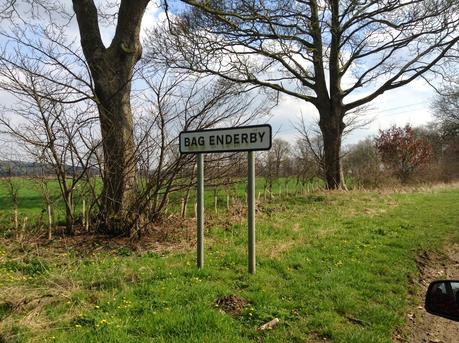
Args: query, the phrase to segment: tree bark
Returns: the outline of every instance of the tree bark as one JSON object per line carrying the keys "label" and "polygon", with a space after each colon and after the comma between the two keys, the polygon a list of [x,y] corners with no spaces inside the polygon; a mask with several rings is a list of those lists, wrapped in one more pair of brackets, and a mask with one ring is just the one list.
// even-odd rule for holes
{"label": "tree bark", "polygon": [[[110,70],[105,75],[95,78],[96,90],[103,143],[104,159],[103,173],[104,177],[102,196],[102,203],[101,224],[99,230],[112,234],[128,234],[130,224],[129,215],[135,196],[136,175],[135,150],[135,145],[133,133],[133,121],[130,100],[130,77],[122,74],[124,67],[118,67],[118,72]],[[120,58],[116,55],[108,60],[115,64],[120,62]]]}
{"label": "tree bark", "polygon": [[99,112],[104,154],[102,204],[100,231],[115,235],[126,235],[130,234],[132,206],[135,198],[136,178],[135,144],[133,129],[133,120],[130,101],[132,76],[134,67],[142,55],[142,49],[139,38],[141,21],[149,0],[140,0],[134,1],[122,0],[120,4],[115,35],[108,49],[103,45],[98,24],[97,9],[93,0],[72,0],[79,27],[82,49],[89,66],[94,83],[94,91]]}
{"label": "tree bark", "polygon": [[342,178],[340,152],[341,148],[342,136],[345,126],[343,119],[344,111],[343,107],[336,103],[331,106],[320,109],[320,118],[319,125],[322,133],[324,145],[325,174],[327,186],[328,189],[343,189],[343,182]]}
{"label": "tree bark", "polygon": [[[326,180],[328,189],[342,189],[343,185],[340,152],[341,148],[342,136],[345,126],[343,119],[346,112],[343,103],[343,91],[341,87],[341,81],[342,75],[339,62],[341,31],[339,16],[339,0],[330,1],[331,13],[331,28],[330,57],[328,62],[329,78],[329,96],[325,86],[321,83],[321,88],[317,94],[318,99],[320,119],[319,125],[323,136],[324,146],[325,172]],[[320,69],[322,74],[324,72],[323,61],[316,70]],[[317,13],[317,8],[313,7],[314,12]],[[319,38],[321,34],[315,31]],[[321,52],[320,58],[322,59],[323,53]]]}

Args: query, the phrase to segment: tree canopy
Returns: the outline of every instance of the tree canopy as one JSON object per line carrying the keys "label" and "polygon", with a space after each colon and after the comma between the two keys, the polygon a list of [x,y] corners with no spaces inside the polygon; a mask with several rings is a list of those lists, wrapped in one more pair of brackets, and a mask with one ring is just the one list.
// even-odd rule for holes
{"label": "tree canopy", "polygon": [[168,30],[156,30],[150,54],[161,55],[172,66],[205,73],[216,74],[229,80],[267,88],[313,103],[320,115],[320,126],[324,140],[327,184],[331,189],[341,185],[339,152],[345,124],[344,118],[350,111],[368,103],[387,91],[406,85],[419,77],[427,77],[429,72],[444,72],[446,60],[453,53],[458,41],[459,9],[458,1],[447,0],[429,1],[412,0],[396,1],[335,1],[261,0],[211,1],[184,0],[180,2],[190,6],[185,10],[175,6],[177,2],[165,0],[166,8],[170,14]]}

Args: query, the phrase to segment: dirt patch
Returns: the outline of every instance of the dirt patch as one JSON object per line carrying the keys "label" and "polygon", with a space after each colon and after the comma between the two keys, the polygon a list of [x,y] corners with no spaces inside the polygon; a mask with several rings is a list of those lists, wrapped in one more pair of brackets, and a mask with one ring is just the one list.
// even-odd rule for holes
{"label": "dirt patch", "polygon": [[[5,246],[15,256],[21,256],[25,254],[38,254],[42,257],[49,257],[58,256],[64,253],[71,253],[83,257],[99,253],[105,253],[117,255],[143,254],[149,252],[166,253],[174,251],[185,251],[190,249],[194,246],[195,240],[195,220],[191,218],[184,219],[171,217],[149,227],[148,231],[144,232],[142,236],[128,237],[114,237],[92,232],[86,232],[80,227],[75,228],[76,233],[72,235],[55,234],[52,240],[48,240],[44,232],[39,235],[30,235],[25,237],[19,242],[14,239],[0,238],[0,246]],[[59,227],[56,231],[60,231]]]}
{"label": "dirt patch", "polygon": [[413,292],[412,296],[415,300],[407,314],[406,323],[405,327],[394,337],[394,342],[410,342],[447,343],[454,343],[459,341],[459,323],[428,314],[424,308],[425,293],[430,282],[439,279],[459,279],[459,244],[454,244],[447,247],[442,254],[430,252],[424,252],[418,256],[417,262],[420,272],[417,278],[413,280]]}
{"label": "dirt patch", "polygon": [[268,250],[269,251],[268,256],[270,260],[275,259],[280,257],[285,253],[291,250],[292,246],[293,247],[300,242],[297,241],[290,241],[286,242],[275,242],[271,248],[266,250]]}
{"label": "dirt patch", "polygon": [[216,300],[215,305],[217,307],[224,312],[234,316],[238,316],[241,315],[245,308],[251,304],[247,300],[239,296],[235,295],[227,295]]}
{"label": "dirt patch", "polygon": [[[45,318],[42,314],[46,307],[63,301],[69,298],[65,298],[62,293],[57,290],[19,286],[14,286],[0,288],[0,312],[3,308],[3,315],[0,315],[0,342],[14,342],[18,341],[16,329],[18,326],[25,327],[36,332],[43,330],[50,326],[51,322]],[[63,317],[60,319],[64,320],[67,319]]]}

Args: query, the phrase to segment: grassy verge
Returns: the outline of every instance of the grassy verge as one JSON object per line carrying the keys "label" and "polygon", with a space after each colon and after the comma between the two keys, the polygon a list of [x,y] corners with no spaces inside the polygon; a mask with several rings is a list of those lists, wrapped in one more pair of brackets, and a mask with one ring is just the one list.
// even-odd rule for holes
{"label": "grassy verge", "polygon": [[[0,244],[0,341],[115,342],[228,342],[260,341],[271,342],[330,340],[341,342],[389,342],[397,328],[403,325],[410,287],[410,277],[416,272],[415,257],[420,250],[438,249],[449,240],[458,240],[458,216],[459,188],[431,191],[400,193],[321,193],[273,201],[260,206],[257,221],[257,240],[258,270],[255,276],[246,273],[246,232],[244,219],[230,222],[222,218],[208,229],[206,236],[206,265],[204,271],[195,270],[194,247],[172,252],[163,251],[136,253],[126,248],[99,251],[96,246],[90,254],[83,254],[74,246],[61,245],[58,250],[43,246],[18,246],[6,240]],[[280,319],[280,324],[270,331],[257,332],[259,326],[276,317]],[[240,307],[222,302],[229,294],[240,300]]]}

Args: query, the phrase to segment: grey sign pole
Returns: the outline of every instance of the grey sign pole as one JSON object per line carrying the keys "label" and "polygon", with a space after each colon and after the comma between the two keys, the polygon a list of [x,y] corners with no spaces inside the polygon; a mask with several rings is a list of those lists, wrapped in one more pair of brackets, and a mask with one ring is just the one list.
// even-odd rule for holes
{"label": "grey sign pole", "polygon": [[248,185],[247,190],[248,212],[248,269],[249,273],[255,274],[256,270],[255,225],[255,162],[254,151],[270,150],[272,144],[272,127],[268,124],[257,125],[216,129],[185,131],[181,132],[179,138],[179,148],[181,154],[197,154],[197,197],[196,201],[197,231],[197,266],[200,270],[204,267],[204,153],[210,153],[227,152],[248,151]]}
{"label": "grey sign pole", "polygon": [[203,249],[204,239],[204,154],[198,152],[197,157],[197,267],[201,270],[204,266],[204,253]]}
{"label": "grey sign pole", "polygon": [[249,150],[248,155],[248,187],[247,191],[248,207],[248,272],[255,275],[256,269],[255,239],[255,165],[254,152]]}

